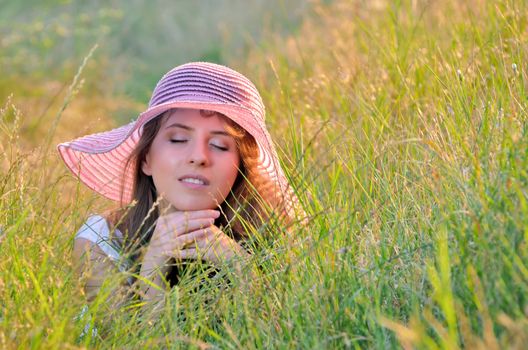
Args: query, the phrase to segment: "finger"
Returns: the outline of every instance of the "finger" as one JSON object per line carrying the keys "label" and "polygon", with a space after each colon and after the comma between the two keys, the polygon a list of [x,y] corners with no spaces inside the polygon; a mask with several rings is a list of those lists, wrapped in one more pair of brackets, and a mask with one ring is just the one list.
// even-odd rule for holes
{"label": "finger", "polygon": [[166,215],[168,216],[176,218],[182,218],[186,220],[200,219],[205,218],[217,218],[220,216],[220,212],[217,210],[207,209],[207,210],[185,211],[179,211]]}
{"label": "finger", "polygon": [[196,246],[204,249],[208,249],[212,246],[227,238],[230,239],[219,229],[215,225],[211,225],[204,230],[202,235],[201,233],[196,241]]}
{"label": "finger", "polygon": [[181,259],[198,259],[199,257],[197,252],[196,249],[192,248],[188,248],[188,249],[179,250],[173,253],[174,258]]}
{"label": "finger", "polygon": [[219,240],[216,235],[209,230],[205,234],[201,236],[194,241],[194,247],[196,247],[199,251],[205,252],[215,248],[219,242]]}
{"label": "finger", "polygon": [[209,228],[203,228],[184,234],[178,237],[178,239],[180,243],[183,247],[192,243],[198,242],[208,235],[211,231],[211,229]]}
{"label": "finger", "polygon": [[184,232],[188,232],[200,227],[203,226],[204,221],[193,223],[193,221],[198,220],[212,220],[211,223],[220,216],[220,212],[215,210],[203,210],[199,211],[183,211],[169,214],[160,218],[160,222],[163,223],[166,228],[174,231],[178,231],[178,235]]}
{"label": "finger", "polygon": [[166,232],[170,232],[172,237],[177,237],[183,234],[185,234],[201,228],[213,226],[214,222],[214,218],[203,218],[201,219],[194,219],[187,221],[183,221],[174,219],[169,221],[170,222],[164,221],[162,223],[163,227],[162,230]]}
{"label": "finger", "polygon": [[198,219],[192,220],[188,222],[179,224],[174,227],[174,231],[177,237],[181,236],[181,235],[190,233],[197,230],[210,227],[214,224],[214,219],[210,218],[206,219]]}

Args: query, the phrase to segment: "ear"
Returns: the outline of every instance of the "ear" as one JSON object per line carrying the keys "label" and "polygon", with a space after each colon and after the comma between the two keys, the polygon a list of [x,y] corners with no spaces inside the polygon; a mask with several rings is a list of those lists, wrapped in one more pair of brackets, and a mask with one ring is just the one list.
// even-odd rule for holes
{"label": "ear", "polygon": [[144,174],[148,176],[152,176],[152,172],[150,163],[150,159],[149,154],[147,154],[141,165],[141,169]]}

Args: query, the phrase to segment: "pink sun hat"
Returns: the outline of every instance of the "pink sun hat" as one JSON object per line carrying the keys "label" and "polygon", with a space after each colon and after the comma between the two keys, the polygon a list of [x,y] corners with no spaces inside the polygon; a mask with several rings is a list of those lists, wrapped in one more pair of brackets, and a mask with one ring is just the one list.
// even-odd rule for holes
{"label": "pink sun hat", "polygon": [[140,138],[143,127],[146,123],[171,108],[184,108],[216,111],[228,117],[248,132],[257,141],[259,152],[259,171],[270,179],[275,185],[284,202],[285,208],[288,212],[296,206],[297,200],[289,184],[279,163],[277,154],[265,124],[265,108],[259,93],[251,81],[241,74],[225,66],[203,62],[192,62],[175,67],[162,77],[155,88],[146,111],[140,114],[136,120],[124,126],[108,131],[85,136],[72,141],[59,144],[57,148],[65,164],[79,180],[96,192],[107,198],[124,204],[131,203],[134,180],[133,167],[126,168],[127,160]]}

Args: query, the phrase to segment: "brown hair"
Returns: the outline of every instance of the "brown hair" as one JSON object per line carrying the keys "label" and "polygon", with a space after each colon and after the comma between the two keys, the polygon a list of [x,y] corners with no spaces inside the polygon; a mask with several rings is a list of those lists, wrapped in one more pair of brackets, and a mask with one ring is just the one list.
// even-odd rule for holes
{"label": "brown hair", "polygon": [[[251,226],[259,227],[270,218],[272,208],[278,208],[280,203],[275,186],[271,180],[258,171],[258,147],[254,138],[237,124],[222,114],[217,112],[201,110],[200,114],[204,117],[218,115],[226,119],[227,125],[227,132],[234,137],[241,160],[239,168],[239,173],[228,196],[220,206],[222,214],[214,223],[238,241],[242,240],[247,237],[247,233]],[[130,257],[134,262],[140,254],[140,248],[148,244],[152,235],[155,224],[159,216],[158,208],[155,204],[157,199],[156,189],[151,176],[144,175],[141,165],[149,151],[150,147],[164,120],[172,110],[170,110],[155,118],[144,125],[142,134],[135,148],[127,160],[125,171],[134,171],[133,201],[131,205],[122,206],[108,215],[109,222],[123,233],[122,251]]]}

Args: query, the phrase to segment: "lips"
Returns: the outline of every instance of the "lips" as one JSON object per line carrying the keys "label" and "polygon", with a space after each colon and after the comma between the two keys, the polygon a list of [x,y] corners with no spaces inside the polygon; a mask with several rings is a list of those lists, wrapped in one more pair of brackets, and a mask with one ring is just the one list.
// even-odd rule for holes
{"label": "lips", "polygon": [[209,185],[210,181],[205,177],[201,175],[197,174],[186,174],[179,178],[178,180],[181,181],[185,179],[195,179],[203,181],[204,185]]}

